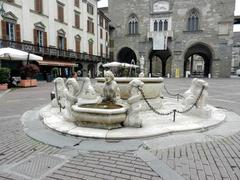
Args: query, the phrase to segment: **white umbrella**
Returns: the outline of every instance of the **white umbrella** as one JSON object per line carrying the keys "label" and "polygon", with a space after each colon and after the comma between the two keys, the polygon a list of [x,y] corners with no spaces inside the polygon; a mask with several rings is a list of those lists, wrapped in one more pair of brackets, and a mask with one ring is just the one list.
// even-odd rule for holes
{"label": "white umbrella", "polygon": [[107,63],[102,66],[105,67],[119,67],[134,68],[138,68],[139,66],[132,64],[125,63],[115,62],[110,62],[112,63]]}
{"label": "white umbrella", "polygon": [[140,66],[137,65],[125,63],[121,63],[121,67],[132,68],[138,68]]}
{"label": "white umbrella", "polygon": [[17,49],[11,48],[7,47],[9,48],[0,48],[0,59],[18,60],[31,60],[40,61],[44,59],[40,56],[23,51]]}
{"label": "white umbrella", "polygon": [[110,62],[112,63],[107,63],[102,66],[104,67],[121,67],[121,63],[119,62]]}

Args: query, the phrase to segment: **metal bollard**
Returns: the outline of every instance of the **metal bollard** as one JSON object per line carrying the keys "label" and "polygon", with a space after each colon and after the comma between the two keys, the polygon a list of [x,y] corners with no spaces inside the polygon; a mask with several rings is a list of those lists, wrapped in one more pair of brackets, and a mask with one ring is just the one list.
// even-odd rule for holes
{"label": "metal bollard", "polygon": [[51,92],[50,95],[51,100],[53,100],[55,97],[55,92]]}

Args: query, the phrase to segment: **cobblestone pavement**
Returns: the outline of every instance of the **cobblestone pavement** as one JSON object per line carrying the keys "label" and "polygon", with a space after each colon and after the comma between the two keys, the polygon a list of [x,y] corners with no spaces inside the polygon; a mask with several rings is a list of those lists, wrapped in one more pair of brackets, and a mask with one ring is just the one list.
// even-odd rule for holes
{"label": "cobblestone pavement", "polygon": [[[62,150],[56,147],[50,146],[34,140],[24,134],[21,123],[19,120],[23,113],[35,107],[43,105],[49,102],[50,94],[54,84],[40,82],[38,87],[23,89],[15,89],[0,98],[0,179],[31,179],[31,177],[23,176],[13,171],[3,171],[40,153],[52,156],[61,154]],[[158,149],[150,148],[149,151],[163,163],[185,179],[240,179],[240,132],[228,137],[217,137],[211,141],[200,143],[194,143],[163,149]],[[153,166],[140,157],[134,151],[111,151],[107,152],[93,151],[78,151],[77,154],[67,159],[61,166],[57,166],[40,179],[136,179],[172,179],[170,178],[161,178],[161,171],[157,171]],[[209,92],[210,99],[209,103],[219,107],[233,111],[240,115],[240,79],[207,79],[210,85]],[[165,83],[168,90],[174,93],[178,92],[183,93],[190,85],[192,79],[166,79]]]}

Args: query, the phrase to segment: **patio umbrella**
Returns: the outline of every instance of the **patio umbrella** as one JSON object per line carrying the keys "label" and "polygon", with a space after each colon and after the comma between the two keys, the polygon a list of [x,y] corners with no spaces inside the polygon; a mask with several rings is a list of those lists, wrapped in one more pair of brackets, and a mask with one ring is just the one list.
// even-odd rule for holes
{"label": "patio umbrella", "polygon": [[138,68],[139,66],[132,64],[125,63],[115,62],[110,62],[112,63],[107,63],[102,66],[105,67],[118,67],[133,68]]}
{"label": "patio umbrella", "polygon": [[8,48],[10,47],[6,48],[0,48],[0,59],[18,60],[27,60],[25,61],[31,60],[40,61],[44,59],[40,56],[20,50],[12,48]]}
{"label": "patio umbrella", "polygon": [[121,63],[119,62],[110,62],[112,63],[107,63],[102,66],[104,67],[121,67]]}

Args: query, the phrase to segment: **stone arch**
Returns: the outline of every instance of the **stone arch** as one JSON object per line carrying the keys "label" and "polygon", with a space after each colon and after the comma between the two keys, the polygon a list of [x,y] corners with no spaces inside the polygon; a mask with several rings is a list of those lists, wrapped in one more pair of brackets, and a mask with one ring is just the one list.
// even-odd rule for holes
{"label": "stone arch", "polygon": [[[212,48],[207,44],[201,42],[197,42],[189,46],[186,50],[184,54],[184,76],[188,70],[192,76],[196,76],[194,75],[205,77],[212,73],[212,61],[214,54]],[[201,67],[201,68],[196,67],[198,66]]]}
{"label": "stone arch", "polygon": [[133,59],[136,65],[137,61],[137,57],[135,51],[128,47],[124,47],[120,49],[118,53],[117,58],[118,62],[123,62],[131,64],[132,60]]}
{"label": "stone arch", "polygon": [[[159,75],[163,77],[167,75],[166,72],[166,67],[168,59],[171,57],[171,53],[170,49],[166,49],[168,50],[154,50],[150,51],[149,56],[150,65],[149,68],[149,73],[153,75],[157,74],[158,77]],[[158,68],[158,73],[156,70],[156,68]],[[155,70],[156,72],[154,72]]]}

